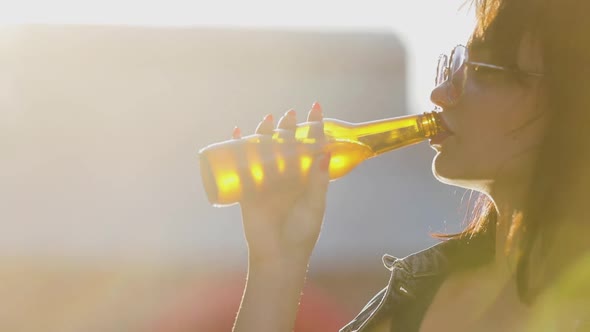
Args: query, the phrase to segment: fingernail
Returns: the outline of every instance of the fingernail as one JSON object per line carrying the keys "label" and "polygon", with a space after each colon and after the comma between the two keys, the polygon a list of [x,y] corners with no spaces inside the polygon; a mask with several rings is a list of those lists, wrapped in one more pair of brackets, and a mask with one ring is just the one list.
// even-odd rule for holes
{"label": "fingernail", "polygon": [[296,111],[292,109],[288,110],[285,114],[285,116],[290,117],[295,117],[296,115]]}
{"label": "fingernail", "polygon": [[321,113],[321,107],[320,105],[317,101],[313,103],[312,106],[312,110],[316,111],[320,111]]}
{"label": "fingernail", "polygon": [[331,157],[331,152],[326,152],[324,155],[322,160],[320,161],[319,166],[320,170],[324,172],[327,171],[328,171],[330,163]]}
{"label": "fingernail", "polygon": [[313,116],[314,118],[318,117],[322,117],[323,116],[321,108],[317,102],[312,105],[312,109],[309,112],[309,114]]}
{"label": "fingernail", "polygon": [[239,127],[237,126],[235,126],[233,130],[232,137],[235,139],[237,139],[241,137],[241,131]]}
{"label": "fingernail", "polygon": [[272,122],[273,120],[273,115],[271,114],[269,114],[265,116],[263,120],[263,121],[267,121]]}

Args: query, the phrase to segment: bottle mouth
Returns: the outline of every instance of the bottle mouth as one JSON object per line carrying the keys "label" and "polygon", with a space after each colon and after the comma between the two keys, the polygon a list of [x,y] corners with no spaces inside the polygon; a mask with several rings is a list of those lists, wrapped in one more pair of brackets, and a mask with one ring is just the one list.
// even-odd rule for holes
{"label": "bottle mouth", "polygon": [[433,116],[435,120],[436,126],[436,135],[443,133],[445,133],[449,135],[454,135],[454,132],[450,129],[448,125],[440,114],[440,112],[433,112]]}
{"label": "bottle mouth", "polygon": [[424,138],[432,138],[442,133],[451,133],[444,121],[440,115],[440,112],[433,111],[431,112],[426,112],[422,118],[422,129],[424,133]]}

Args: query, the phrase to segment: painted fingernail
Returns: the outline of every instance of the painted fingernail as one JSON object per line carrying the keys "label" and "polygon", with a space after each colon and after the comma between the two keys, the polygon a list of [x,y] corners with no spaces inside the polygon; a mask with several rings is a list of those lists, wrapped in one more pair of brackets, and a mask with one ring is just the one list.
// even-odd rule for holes
{"label": "painted fingernail", "polygon": [[285,116],[290,117],[295,117],[296,115],[296,111],[292,109],[288,110],[285,114]]}
{"label": "painted fingernail", "polygon": [[235,126],[233,130],[232,137],[232,138],[237,139],[239,139],[241,136],[241,131],[239,127],[237,126]]}
{"label": "painted fingernail", "polygon": [[322,160],[320,161],[319,166],[320,170],[324,172],[327,171],[328,171],[330,163],[331,157],[331,152],[326,152],[324,155]]}
{"label": "painted fingernail", "polygon": [[321,108],[317,102],[313,104],[311,109],[308,114],[308,117],[311,116],[311,118],[314,122],[315,121],[319,120],[319,118],[323,117],[322,111]]}
{"label": "painted fingernail", "polygon": [[273,115],[271,114],[269,114],[265,116],[263,120],[264,121],[272,122],[273,120]]}
{"label": "painted fingernail", "polygon": [[314,102],[312,105],[312,110],[318,112],[318,111],[321,112],[321,107],[319,103],[318,102]]}

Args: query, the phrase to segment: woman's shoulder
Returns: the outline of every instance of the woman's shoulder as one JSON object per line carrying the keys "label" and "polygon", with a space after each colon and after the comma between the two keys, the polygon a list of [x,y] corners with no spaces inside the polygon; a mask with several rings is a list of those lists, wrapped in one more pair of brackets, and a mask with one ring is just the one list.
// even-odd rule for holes
{"label": "woman's shoulder", "polygon": [[396,330],[410,331],[417,330],[423,315],[438,288],[450,272],[469,266],[481,264],[487,260],[490,252],[486,237],[466,239],[451,239],[440,242],[432,246],[404,257],[400,258],[387,254],[383,256],[383,262],[386,268],[391,271],[390,278],[387,286],[374,296],[355,318],[341,330],[341,332],[356,331],[367,331],[387,318],[392,318],[391,320],[396,326]]}
{"label": "woman's shoulder", "polygon": [[445,274],[458,269],[471,268],[483,265],[488,262],[493,258],[494,250],[494,245],[489,236],[485,234],[468,238],[455,238],[442,241],[432,246],[402,258],[398,258],[387,254],[383,256],[384,265],[390,270],[397,266],[406,270],[414,277],[424,277],[424,276]]}

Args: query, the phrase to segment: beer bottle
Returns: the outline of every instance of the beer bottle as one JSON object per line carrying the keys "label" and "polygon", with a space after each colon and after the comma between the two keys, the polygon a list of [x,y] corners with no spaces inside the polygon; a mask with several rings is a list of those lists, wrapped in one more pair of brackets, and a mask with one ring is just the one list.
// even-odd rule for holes
{"label": "beer bottle", "polygon": [[277,177],[289,177],[294,181],[305,181],[313,158],[322,153],[331,152],[331,157],[328,172],[331,180],[337,179],[347,174],[363,161],[389,151],[418,143],[426,139],[431,138],[444,131],[437,112],[405,116],[360,123],[353,123],[327,118],[323,120],[324,135],[312,135],[313,130],[322,130],[318,123],[308,122],[299,124],[294,131],[276,129],[272,135],[261,135],[257,134],[209,145],[199,151],[201,178],[210,203],[216,206],[225,206],[240,202],[244,195],[253,195],[262,190]]}

